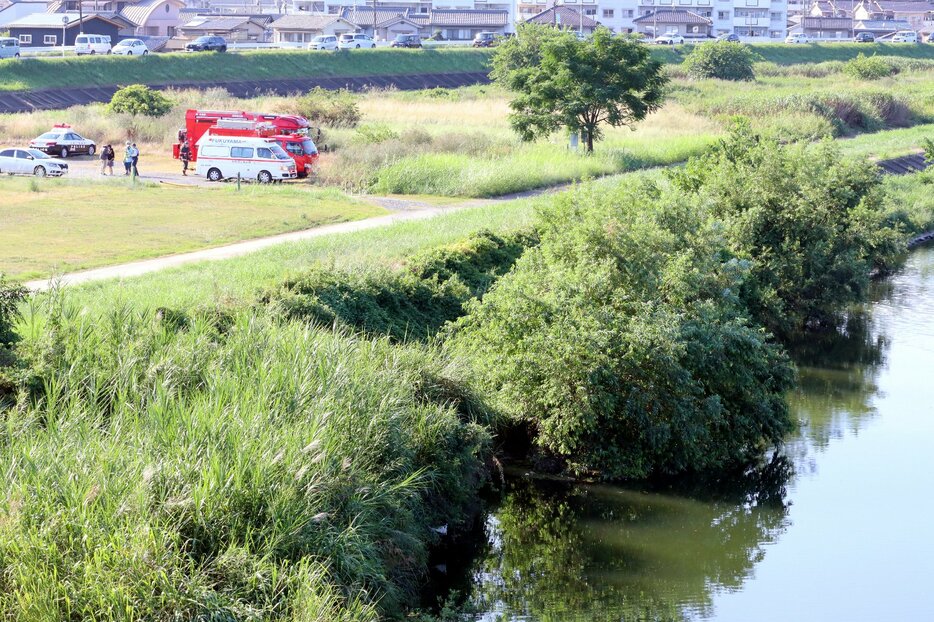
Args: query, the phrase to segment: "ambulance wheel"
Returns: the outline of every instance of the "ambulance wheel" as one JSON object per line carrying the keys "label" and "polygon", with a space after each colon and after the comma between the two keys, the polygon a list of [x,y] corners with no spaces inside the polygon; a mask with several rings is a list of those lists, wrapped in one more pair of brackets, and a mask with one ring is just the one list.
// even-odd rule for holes
{"label": "ambulance wheel", "polygon": [[223,178],[222,174],[220,170],[216,168],[211,168],[207,174],[207,178],[209,181],[216,182],[221,181]]}
{"label": "ambulance wheel", "polygon": [[273,178],[271,174],[267,171],[261,171],[257,178],[260,183],[267,184],[272,182]]}

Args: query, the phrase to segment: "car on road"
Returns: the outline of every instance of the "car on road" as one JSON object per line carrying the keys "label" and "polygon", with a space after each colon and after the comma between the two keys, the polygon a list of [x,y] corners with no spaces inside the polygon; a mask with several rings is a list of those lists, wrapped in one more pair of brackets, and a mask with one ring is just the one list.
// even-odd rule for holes
{"label": "car on road", "polygon": [[368,35],[360,33],[349,33],[340,35],[338,42],[338,49],[347,50],[345,49],[375,48],[376,45],[372,38]]}
{"label": "car on road", "polygon": [[685,41],[683,36],[676,34],[666,34],[658,36],[654,39],[654,43],[658,45],[677,45],[684,44]]}
{"label": "car on road", "polygon": [[94,155],[96,151],[96,145],[93,141],[84,138],[73,131],[68,124],[60,124],[55,126],[49,131],[30,141],[29,147],[48,154],[57,155],[62,158],[66,158],[71,155],[80,154]]}
{"label": "car on road", "polygon": [[274,139],[258,137],[215,135],[209,130],[197,143],[198,155],[196,167],[196,174],[204,176],[208,181],[215,182],[233,178],[254,179],[264,184],[297,177],[295,162]]}
{"label": "car on road", "polygon": [[861,32],[856,34],[854,38],[854,42],[859,43],[871,43],[875,42],[875,35],[871,32]]}
{"label": "car on road", "polygon": [[489,47],[495,47],[500,41],[500,36],[497,32],[483,31],[476,34],[471,45],[474,47],[480,48]]}
{"label": "car on road", "polygon": [[734,33],[725,33],[727,34],[722,34],[716,37],[716,41],[740,42],[739,36]]}
{"label": "car on road", "polygon": [[909,30],[905,30],[899,31],[891,38],[892,43],[918,43],[919,41],[917,32]]}
{"label": "car on road", "polygon": [[78,34],[75,40],[74,50],[76,55],[92,55],[101,54],[105,55],[111,53],[111,37],[106,35],[82,34]]}
{"label": "car on road", "polygon": [[115,55],[138,56],[144,56],[149,54],[149,50],[145,43],[139,39],[125,39],[117,43],[117,45],[113,47],[112,52]]}
{"label": "car on road", "polygon": [[191,52],[211,51],[218,52],[227,52],[227,42],[223,37],[217,36],[201,36],[192,41],[185,46],[185,50]]}
{"label": "car on road", "polygon": [[32,175],[39,177],[65,175],[68,171],[68,164],[61,160],[53,158],[35,149],[14,149],[10,148],[0,150],[0,173],[11,175],[19,174]]}
{"label": "car on road", "polygon": [[415,34],[401,34],[396,36],[391,45],[392,48],[422,48],[422,43],[419,35]]}
{"label": "car on road", "polygon": [[334,50],[338,49],[338,40],[336,35],[320,35],[315,37],[308,43],[307,48],[309,50]]}
{"label": "car on road", "polygon": [[802,33],[795,33],[787,36],[785,40],[785,44],[806,44],[811,42],[808,36]]}
{"label": "car on road", "polygon": [[0,59],[9,58],[20,58],[20,45],[18,39],[10,37],[0,37]]}

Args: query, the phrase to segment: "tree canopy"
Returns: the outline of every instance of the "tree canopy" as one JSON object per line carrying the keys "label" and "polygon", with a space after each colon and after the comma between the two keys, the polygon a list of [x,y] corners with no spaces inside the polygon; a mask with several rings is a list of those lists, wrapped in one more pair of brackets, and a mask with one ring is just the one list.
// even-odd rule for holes
{"label": "tree canopy", "polygon": [[599,28],[589,38],[581,40],[573,33],[535,24],[525,24],[518,27],[517,36],[507,40],[495,51],[492,76],[496,82],[516,94],[511,103],[510,124],[523,140],[531,140],[548,135],[562,127],[581,133],[585,138],[588,152],[592,151],[594,141],[602,137],[602,125],[627,126],[643,119],[662,105],[667,79],[661,69],[661,64],[652,58],[647,47],[628,37],[615,36],[606,28]]}

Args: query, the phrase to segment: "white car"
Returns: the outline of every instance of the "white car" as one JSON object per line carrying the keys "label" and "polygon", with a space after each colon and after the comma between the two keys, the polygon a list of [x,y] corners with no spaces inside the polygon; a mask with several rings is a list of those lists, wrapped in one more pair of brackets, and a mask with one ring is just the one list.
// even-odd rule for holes
{"label": "white car", "polygon": [[334,50],[338,49],[338,38],[334,35],[321,35],[313,38],[312,41],[308,43],[307,48],[309,50]]}
{"label": "white car", "polygon": [[264,184],[297,177],[295,160],[273,139],[260,137],[215,135],[210,130],[197,142],[196,174],[204,176],[208,181],[215,182],[235,178],[254,179]]}
{"label": "white car", "polygon": [[68,173],[68,164],[61,160],[50,157],[36,149],[2,149],[0,153],[0,173],[5,173],[11,175],[17,174],[34,175],[38,177],[53,176],[60,176]]}
{"label": "white car", "polygon": [[797,34],[792,34],[786,37],[785,42],[787,44],[806,44],[810,42],[808,36],[802,33],[795,33]]}
{"label": "white car", "polygon": [[114,46],[111,52],[115,55],[138,56],[144,56],[149,54],[149,50],[145,43],[138,39],[124,39]]}
{"label": "white car", "polygon": [[29,147],[48,154],[57,155],[64,159],[70,155],[82,153],[92,156],[96,153],[96,144],[92,141],[84,138],[74,132],[68,124],[59,124],[30,142]]}
{"label": "white car", "polygon": [[338,43],[338,48],[343,50],[348,49],[371,48],[375,48],[376,46],[375,42],[368,35],[358,33],[356,34],[341,34]]}
{"label": "white car", "polygon": [[74,50],[76,55],[84,55],[107,54],[111,53],[111,37],[106,35],[80,34],[76,37]]}
{"label": "white car", "polygon": [[683,36],[676,34],[666,34],[658,36],[654,40],[654,44],[665,45],[677,45],[684,44],[685,41]]}
{"label": "white car", "polygon": [[907,30],[905,31],[899,31],[892,37],[891,41],[894,43],[918,43],[918,34],[914,31]]}

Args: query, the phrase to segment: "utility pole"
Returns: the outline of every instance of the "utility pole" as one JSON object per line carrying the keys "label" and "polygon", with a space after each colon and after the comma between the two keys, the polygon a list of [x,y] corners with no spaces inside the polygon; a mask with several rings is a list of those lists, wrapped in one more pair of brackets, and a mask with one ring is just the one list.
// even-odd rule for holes
{"label": "utility pole", "polygon": [[373,17],[372,21],[373,25],[373,37],[374,45],[377,38],[377,0],[373,0]]}
{"label": "utility pole", "polygon": [[83,31],[83,0],[78,0],[79,16],[79,34],[84,34]]}

